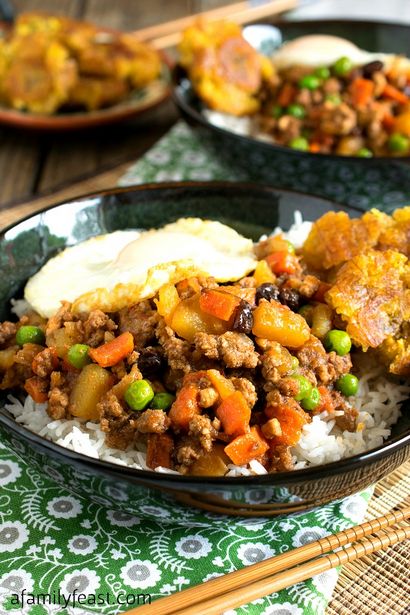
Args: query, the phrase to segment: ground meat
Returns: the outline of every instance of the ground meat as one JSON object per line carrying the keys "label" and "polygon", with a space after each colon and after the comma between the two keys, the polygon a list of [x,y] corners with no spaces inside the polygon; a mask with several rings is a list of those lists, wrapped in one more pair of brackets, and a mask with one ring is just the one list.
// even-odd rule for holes
{"label": "ground meat", "polygon": [[300,295],[306,299],[310,299],[316,292],[319,288],[320,284],[320,280],[316,277],[312,275],[307,275],[302,277],[304,278],[291,277],[288,282],[291,287],[292,288],[298,291]]}
{"label": "ground meat", "polygon": [[218,393],[216,391],[213,387],[208,387],[203,389],[199,393],[199,406],[203,408],[207,408],[211,407],[218,401],[219,397]]}
{"label": "ground meat", "polygon": [[49,377],[53,371],[57,369],[59,361],[54,348],[46,348],[37,354],[36,354],[32,362],[32,371],[40,377],[45,378]]}
{"label": "ground meat", "polygon": [[253,383],[248,379],[243,377],[239,378],[234,377],[231,380],[236,390],[241,392],[245,398],[250,408],[253,408],[257,401],[257,394],[256,389]]}
{"label": "ground meat", "polygon": [[15,335],[17,330],[16,324],[8,321],[7,321],[0,323],[0,346],[5,344],[11,340]]}
{"label": "ground meat", "polygon": [[71,304],[66,301],[62,301],[62,305],[56,313],[48,320],[46,328],[46,336],[48,336],[54,331],[61,328],[65,322],[70,322],[75,320],[75,318],[71,311]]}
{"label": "ground meat", "polygon": [[288,471],[293,470],[294,466],[292,459],[292,456],[290,451],[290,447],[283,445],[279,445],[272,450],[271,455],[269,462],[269,472],[277,472]]}
{"label": "ground meat", "polygon": [[162,318],[156,329],[156,334],[160,343],[164,350],[165,356],[168,364],[171,369],[184,373],[188,373],[193,370],[192,363],[192,355],[190,345],[187,341],[177,338],[173,330],[165,324],[165,322]]}
{"label": "ground meat", "polygon": [[334,375],[332,380],[337,380],[342,374],[349,373],[352,368],[352,363],[350,353],[343,356],[339,356],[336,352],[333,351],[329,353],[328,358],[329,362],[332,366],[334,370]]}
{"label": "ground meat", "polygon": [[182,436],[176,446],[175,451],[175,458],[178,465],[177,465],[176,469],[183,474],[187,472],[188,468],[205,452],[197,436],[188,435],[186,436]]}
{"label": "ground meat", "polygon": [[137,427],[137,419],[135,414],[123,408],[118,399],[114,394],[109,392],[97,405],[100,415],[100,424],[101,428],[106,434],[105,442],[108,447],[117,448],[124,451],[134,440]]}
{"label": "ground meat", "polygon": [[342,86],[341,82],[337,79],[333,77],[331,77],[323,82],[323,91],[327,94],[334,94],[340,92],[342,88]]}
{"label": "ground meat", "polygon": [[136,427],[140,433],[165,433],[170,425],[170,420],[167,415],[163,410],[157,409],[148,409],[139,415],[136,421]]}
{"label": "ground meat", "polygon": [[350,370],[351,365],[350,356],[338,357],[334,352],[327,354],[321,342],[312,335],[307,342],[297,351],[296,355],[302,368],[306,369],[314,374],[318,382],[325,385],[335,381],[340,374]]}
{"label": "ground meat", "polygon": [[288,377],[280,379],[277,385],[278,390],[285,396],[293,398],[299,394],[300,390],[300,386],[298,381],[294,378]]}
{"label": "ground meat", "polygon": [[134,305],[129,308],[124,308],[119,311],[119,329],[121,333],[128,331],[133,335],[136,348],[140,349],[146,346],[148,342],[155,337],[155,331],[160,318],[158,312],[152,308],[150,302],[147,300]]}
{"label": "ground meat", "polygon": [[208,358],[217,360],[221,360],[226,367],[235,368],[243,367],[248,368],[255,368],[258,363],[259,356],[254,347],[252,340],[245,334],[228,331],[222,335],[215,335],[203,333],[198,333],[195,337],[194,343],[197,350]]}
{"label": "ground meat", "polygon": [[345,413],[343,415],[335,417],[336,424],[341,430],[346,431],[352,432],[356,431],[356,427],[358,414],[358,411],[348,403],[346,399],[337,391],[332,391],[332,398],[334,403],[334,407],[335,411],[342,411]]}
{"label": "ground meat", "polygon": [[68,409],[69,405],[69,385],[63,373],[57,371],[51,372],[49,398],[47,412],[52,419],[57,420],[67,418],[69,418],[69,413]]}
{"label": "ground meat", "polygon": [[320,131],[330,135],[348,135],[357,124],[357,115],[355,111],[349,107],[346,103],[343,102],[338,106],[324,104],[320,111],[319,126]]}
{"label": "ground meat", "polygon": [[96,347],[106,342],[104,333],[113,331],[118,328],[114,321],[106,314],[100,310],[92,310],[83,324],[84,330],[84,339],[85,343],[92,347]]}
{"label": "ground meat", "polygon": [[33,360],[36,355],[43,350],[43,347],[37,344],[27,343],[19,350],[17,352],[14,358],[14,362],[16,371],[20,380],[24,381],[26,379],[32,376],[32,366]]}
{"label": "ground meat", "polygon": [[276,386],[280,379],[291,372],[293,368],[292,357],[288,350],[276,342],[272,342],[265,345],[267,349],[260,358],[262,365],[262,373],[263,377],[266,381],[263,388],[268,391],[274,386]]}
{"label": "ground meat", "polygon": [[279,133],[282,133],[282,138],[287,142],[300,135],[301,127],[301,121],[293,116],[287,115],[283,115],[278,121],[277,126]]}
{"label": "ground meat", "polygon": [[214,427],[209,417],[205,415],[197,415],[191,419],[189,426],[189,430],[188,435],[198,438],[200,444],[204,452],[210,452],[212,449],[213,441],[217,438],[218,432]]}

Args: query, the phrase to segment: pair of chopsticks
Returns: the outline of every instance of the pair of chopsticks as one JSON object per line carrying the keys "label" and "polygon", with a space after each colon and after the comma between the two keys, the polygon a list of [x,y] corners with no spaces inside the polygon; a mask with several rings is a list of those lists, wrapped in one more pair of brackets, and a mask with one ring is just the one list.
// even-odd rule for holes
{"label": "pair of chopsticks", "polygon": [[138,30],[133,33],[142,41],[148,42],[157,49],[163,49],[174,46],[179,42],[182,31],[191,25],[195,19],[201,18],[207,21],[213,21],[226,20],[240,24],[248,23],[278,14],[282,12],[296,8],[298,4],[298,0],[285,0],[261,1],[249,0],[244,2],[240,2],[193,15],[181,18],[157,25]]}
{"label": "pair of chopsticks", "polygon": [[[155,602],[154,615],[197,615],[202,612],[211,615],[219,615],[226,610],[235,608],[331,569],[392,546],[410,538],[410,524],[390,530],[386,529],[410,518],[410,506],[375,519],[258,563],[164,598]],[[152,604],[128,610],[125,615],[137,615],[152,614]]]}

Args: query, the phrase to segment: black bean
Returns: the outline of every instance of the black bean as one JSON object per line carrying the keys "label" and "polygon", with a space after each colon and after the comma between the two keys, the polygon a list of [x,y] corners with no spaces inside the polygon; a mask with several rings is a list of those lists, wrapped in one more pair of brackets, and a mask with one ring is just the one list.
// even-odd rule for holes
{"label": "black bean", "polygon": [[279,301],[284,305],[288,306],[291,310],[296,311],[299,309],[301,301],[300,295],[298,291],[294,289],[288,288],[281,288],[279,295]]}
{"label": "black bean", "polygon": [[279,297],[279,288],[275,284],[269,283],[264,283],[259,286],[256,291],[256,303],[258,304],[261,299],[265,299],[269,301],[273,300],[277,301]]}
{"label": "black bean", "polygon": [[138,360],[138,367],[144,377],[152,376],[160,372],[164,365],[164,358],[161,350],[157,348],[151,347],[147,347],[141,351]]}
{"label": "black bean", "polygon": [[241,333],[249,334],[252,332],[253,322],[253,318],[252,309],[250,304],[244,300],[241,300],[237,308],[236,309],[232,329],[237,331]]}
{"label": "black bean", "polygon": [[383,62],[377,60],[368,63],[363,66],[362,69],[363,76],[366,78],[371,78],[374,73],[383,70]]}

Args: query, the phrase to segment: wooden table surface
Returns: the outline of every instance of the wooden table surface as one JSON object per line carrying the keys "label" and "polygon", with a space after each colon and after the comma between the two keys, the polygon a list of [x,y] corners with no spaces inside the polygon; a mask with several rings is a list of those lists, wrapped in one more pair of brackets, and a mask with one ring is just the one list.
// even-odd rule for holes
{"label": "wooden table surface", "polygon": [[[0,218],[3,223],[2,213],[16,203],[56,189],[138,157],[152,145],[177,119],[178,113],[171,101],[167,101],[155,109],[127,122],[92,130],[54,134],[35,133],[8,127],[0,127]],[[92,21],[100,25],[126,30],[132,30],[206,10],[225,4],[230,4],[229,0],[150,0],[146,2],[126,0],[54,0],[11,0],[16,12],[39,10],[63,14]]]}

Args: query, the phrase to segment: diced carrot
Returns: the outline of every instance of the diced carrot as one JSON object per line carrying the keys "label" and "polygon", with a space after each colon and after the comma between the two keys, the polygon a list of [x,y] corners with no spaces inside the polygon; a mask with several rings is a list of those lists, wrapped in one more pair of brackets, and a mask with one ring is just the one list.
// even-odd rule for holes
{"label": "diced carrot", "polygon": [[352,100],[354,106],[359,107],[365,106],[371,99],[374,91],[374,82],[371,80],[358,77],[351,82],[349,89]]}
{"label": "diced carrot", "polygon": [[224,450],[225,452],[235,465],[243,465],[254,459],[260,457],[266,453],[269,448],[269,445],[263,436],[259,427],[255,426],[251,428],[249,432],[239,436],[226,446]]}
{"label": "diced carrot", "polygon": [[284,273],[293,274],[297,271],[298,267],[298,261],[297,257],[293,254],[291,254],[287,251],[279,251],[271,254],[266,257],[267,262],[271,268],[271,269],[276,275],[280,275]]}
{"label": "diced carrot", "polygon": [[148,434],[147,445],[146,465],[153,470],[159,466],[171,469],[172,465],[172,453],[174,445],[172,436],[166,433],[160,434]]}
{"label": "diced carrot", "polygon": [[409,109],[395,117],[391,116],[392,118],[392,122],[390,127],[393,131],[404,135],[410,138],[410,109]]}
{"label": "diced carrot", "polygon": [[[56,350],[56,349],[52,347],[48,349],[51,350],[52,359],[52,366],[54,370],[58,367],[59,363],[59,361]],[[34,373],[37,373],[37,369],[39,365],[39,359],[37,358],[37,354],[33,359],[31,366],[31,368]]]}
{"label": "diced carrot", "polygon": [[216,408],[216,415],[220,420],[224,431],[227,435],[236,436],[246,433],[249,429],[249,423],[251,415],[251,410],[248,405],[244,396],[240,391],[236,391],[224,399],[220,405]]}
{"label": "diced carrot", "polygon": [[286,306],[281,305],[277,302],[271,302],[261,301],[253,312],[254,322],[252,330],[253,334],[257,337],[277,342],[283,346],[291,348],[297,348],[303,345],[310,337],[310,329],[305,319],[300,315],[293,312]]}
{"label": "diced carrot", "polygon": [[302,427],[309,421],[309,417],[293,399],[292,402],[282,406],[268,406],[265,410],[265,414],[271,418],[275,418],[279,421],[282,432],[282,436],[276,436],[272,442],[274,446],[279,445],[294,446],[300,439]]}
{"label": "diced carrot", "polygon": [[324,411],[331,413],[334,411],[334,402],[331,394],[329,390],[324,386],[319,386],[318,388],[320,395],[320,402],[315,410],[315,414],[319,414]]}
{"label": "diced carrot", "polygon": [[382,95],[386,98],[393,100],[401,104],[406,104],[409,100],[408,96],[407,96],[401,91],[397,88],[388,83],[387,83],[383,90]]}
{"label": "diced carrot", "polygon": [[96,348],[90,349],[88,353],[91,359],[97,363],[102,367],[110,367],[116,364],[123,359],[134,350],[134,340],[132,335],[130,332],[126,332],[110,341]]}
{"label": "diced carrot", "polygon": [[46,382],[37,376],[34,376],[26,380],[24,387],[27,392],[32,398],[36,403],[45,403],[48,399],[47,387]]}
{"label": "diced carrot", "polygon": [[198,402],[198,388],[193,384],[188,384],[180,389],[175,401],[172,405],[168,415],[174,427],[183,431],[188,431],[190,422],[196,415],[200,414],[200,410]]}
{"label": "diced carrot", "polygon": [[218,393],[221,399],[224,400],[231,395],[235,390],[233,383],[222,375],[220,372],[215,369],[211,369],[206,372],[209,379],[214,387]]}
{"label": "diced carrot", "polygon": [[277,104],[283,107],[287,107],[292,103],[297,91],[295,87],[289,83],[285,83],[281,89],[278,96],[277,100]]}
{"label": "diced carrot", "polygon": [[199,303],[201,310],[206,313],[225,321],[229,321],[239,303],[239,298],[230,293],[227,293],[212,289],[204,289],[201,293]]}
{"label": "diced carrot", "polygon": [[386,113],[383,118],[382,120],[382,124],[385,129],[390,130],[394,128],[396,120],[395,116],[389,113]]}
{"label": "diced carrot", "polygon": [[319,153],[321,150],[321,144],[318,142],[314,142],[311,142],[309,146],[309,151],[312,153]]}
{"label": "diced carrot", "polygon": [[314,294],[312,298],[315,301],[323,303],[325,302],[325,295],[330,288],[332,288],[330,284],[321,281],[318,289]]}
{"label": "diced carrot", "polygon": [[261,284],[268,283],[273,283],[276,281],[276,277],[266,260],[260,260],[257,264],[253,275],[254,275],[256,286],[260,286]]}

